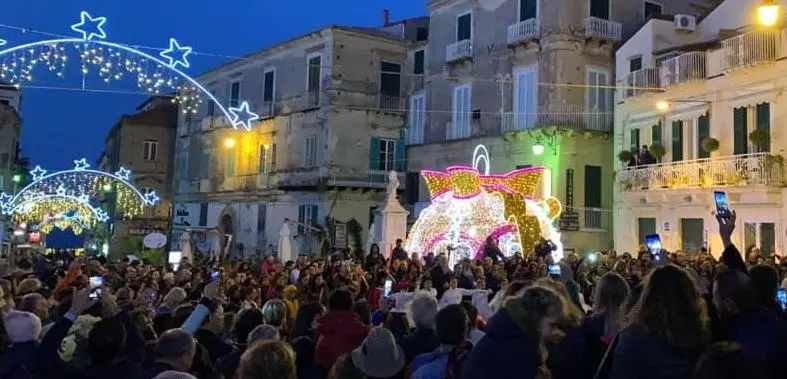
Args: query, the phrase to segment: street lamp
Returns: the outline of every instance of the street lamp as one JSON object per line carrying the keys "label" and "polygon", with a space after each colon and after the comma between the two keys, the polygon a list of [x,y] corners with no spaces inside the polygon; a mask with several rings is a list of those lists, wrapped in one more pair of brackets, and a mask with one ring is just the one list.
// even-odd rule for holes
{"label": "street lamp", "polygon": [[110,192],[112,188],[110,184],[106,183],[108,184],[104,184],[102,188],[104,192]]}
{"label": "street lamp", "polygon": [[230,137],[229,137],[224,140],[224,144],[225,148],[231,149],[235,147],[236,143],[235,139]]}
{"label": "street lamp", "polygon": [[22,179],[22,176],[20,174],[17,174],[13,175],[12,179],[14,183],[20,183]]}
{"label": "street lamp", "polygon": [[777,24],[779,20],[780,7],[775,0],[763,0],[762,4],[758,7],[757,12],[757,19],[759,23],[763,26],[767,27],[771,27]]}
{"label": "street lamp", "polygon": [[662,113],[667,112],[669,111],[671,107],[671,103],[669,101],[665,100],[660,100],[656,102],[655,106],[656,110]]}
{"label": "street lamp", "polygon": [[542,155],[545,149],[545,147],[542,143],[538,142],[532,146],[532,151],[534,155],[538,156]]}

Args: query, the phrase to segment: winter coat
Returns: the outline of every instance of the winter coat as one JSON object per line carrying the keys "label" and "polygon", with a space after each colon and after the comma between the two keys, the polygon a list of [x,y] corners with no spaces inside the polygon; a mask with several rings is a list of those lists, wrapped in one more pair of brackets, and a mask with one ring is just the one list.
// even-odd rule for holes
{"label": "winter coat", "polygon": [[408,364],[418,355],[431,352],[437,348],[440,344],[436,333],[433,329],[417,328],[413,334],[403,338],[399,343],[403,350]]}
{"label": "winter coat", "polygon": [[703,350],[702,348],[683,348],[667,345],[656,336],[648,331],[643,325],[636,323],[625,328],[619,333],[617,345],[614,350],[614,358],[611,375],[611,379],[683,379],[692,377],[695,364]]}
{"label": "winter coat", "polygon": [[541,364],[538,343],[527,336],[524,332],[516,323],[509,310],[504,308],[494,315],[486,325],[486,335],[471,352],[464,364],[462,377],[468,379],[534,379]]}
{"label": "winter coat", "polygon": [[363,324],[353,312],[349,311],[341,311],[331,310],[318,319],[317,333],[318,335],[315,356],[315,363],[320,367],[328,369],[332,366],[339,357],[350,352],[359,346],[367,336],[369,331],[369,326]]}
{"label": "winter coat", "polygon": [[15,344],[7,351],[0,354],[0,378],[5,379],[32,379],[36,371],[36,366],[35,353],[37,345],[35,341]]}

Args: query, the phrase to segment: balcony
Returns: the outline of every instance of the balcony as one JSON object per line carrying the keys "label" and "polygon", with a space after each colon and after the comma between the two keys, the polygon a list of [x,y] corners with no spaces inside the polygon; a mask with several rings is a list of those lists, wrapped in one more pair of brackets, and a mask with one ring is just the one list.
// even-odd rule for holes
{"label": "balcony", "polygon": [[668,59],[662,62],[660,69],[660,83],[663,88],[671,86],[690,82],[700,80],[707,78],[707,52],[689,52],[673,58]]}
{"label": "balcony", "polygon": [[720,68],[723,72],[757,65],[761,64],[774,62],[785,55],[785,31],[753,31],[725,40],[721,42],[721,51],[717,57],[721,59]]}
{"label": "balcony", "polygon": [[472,58],[472,44],[471,40],[467,39],[468,40],[462,40],[451,44],[446,47],[446,63],[450,63]]}
{"label": "balcony", "polygon": [[618,100],[622,101],[632,97],[634,97],[649,93],[657,92],[661,92],[659,81],[660,81],[660,73],[659,69],[653,68],[645,68],[628,73],[623,79],[618,82],[618,87],[624,87],[617,91],[618,95]]}
{"label": "balcony", "polygon": [[470,137],[471,126],[469,121],[465,122],[446,122],[446,140],[452,140],[466,138]]}
{"label": "balcony", "polygon": [[611,211],[599,208],[585,208],[583,212],[582,229],[588,231],[604,231],[609,230],[611,217]]}
{"label": "balcony", "polygon": [[259,117],[264,119],[269,118],[275,117],[277,114],[277,103],[270,101],[265,101],[260,104],[259,111]]}
{"label": "balcony", "polygon": [[620,23],[595,17],[589,17],[585,19],[585,37],[611,41],[614,42],[618,42],[622,40],[622,26]]}
{"label": "balcony", "polygon": [[406,99],[402,97],[389,95],[377,94],[377,105],[381,111],[388,112],[404,112],[405,110]]}
{"label": "balcony", "polygon": [[403,88],[406,90],[407,94],[412,94],[420,92],[424,90],[424,83],[425,85],[424,75],[420,74],[413,74],[411,75],[407,75],[403,76]]}
{"label": "balcony", "polygon": [[507,35],[507,41],[508,45],[514,45],[534,40],[540,38],[539,24],[539,20],[535,18],[521,21],[517,23],[508,26]]}
{"label": "balcony", "polygon": [[[383,189],[387,188],[390,181],[390,171],[380,170],[362,170],[340,169],[335,172],[332,170],[323,170],[321,174],[329,186],[350,187],[376,188]],[[398,183],[397,189],[403,189],[405,182],[405,174],[397,171]]]}
{"label": "balcony", "polygon": [[625,168],[617,172],[616,177],[623,191],[631,191],[716,188],[725,187],[756,186],[782,186],[784,182],[783,168],[784,164],[783,158],[765,153],[751,154],[673,162],[630,168]]}
{"label": "balcony", "polygon": [[501,121],[501,131],[505,133],[539,127],[560,126],[580,130],[605,132],[609,132],[612,128],[614,118],[612,112],[601,112],[581,106],[565,105],[555,105],[557,106],[542,107],[537,114],[506,112],[502,114]]}

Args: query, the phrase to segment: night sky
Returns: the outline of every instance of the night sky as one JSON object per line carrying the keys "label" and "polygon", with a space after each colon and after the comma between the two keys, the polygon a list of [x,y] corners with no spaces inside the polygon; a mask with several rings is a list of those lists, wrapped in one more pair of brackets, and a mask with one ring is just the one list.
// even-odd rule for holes
{"label": "night sky", "polygon": [[[0,24],[77,37],[69,26],[79,21],[80,10],[88,10],[94,17],[105,16],[108,20],[104,27],[109,42],[167,48],[169,37],[177,38],[182,44],[193,47],[195,53],[188,57],[192,66],[186,72],[194,76],[229,59],[225,57],[208,56],[201,53],[223,56],[241,56],[329,24],[376,26],[381,23],[382,9],[390,9],[392,20],[424,15],[426,0],[194,0],[103,0],[20,0],[5,1],[0,11]],[[23,88],[22,116],[23,120],[22,144],[23,154],[30,157],[33,165],[39,164],[48,169],[73,168],[72,160],[85,156],[92,163],[101,153],[105,135],[120,115],[132,112],[146,97],[139,95]],[[82,83],[76,65],[78,56],[70,56],[70,66],[65,79],[51,78],[43,65],[37,68],[31,85],[77,87]],[[41,34],[0,27],[0,38],[9,41],[4,48],[51,38]],[[111,90],[133,90],[133,79],[102,86],[96,83],[96,88]],[[146,51],[152,55],[158,55],[157,51]]]}

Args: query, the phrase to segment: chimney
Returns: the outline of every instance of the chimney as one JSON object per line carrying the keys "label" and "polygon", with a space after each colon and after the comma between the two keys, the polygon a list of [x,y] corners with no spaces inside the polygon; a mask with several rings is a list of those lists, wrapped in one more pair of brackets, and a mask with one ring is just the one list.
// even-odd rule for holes
{"label": "chimney", "polygon": [[388,9],[384,9],[382,12],[382,19],[383,25],[384,27],[389,25],[390,21],[390,13]]}

